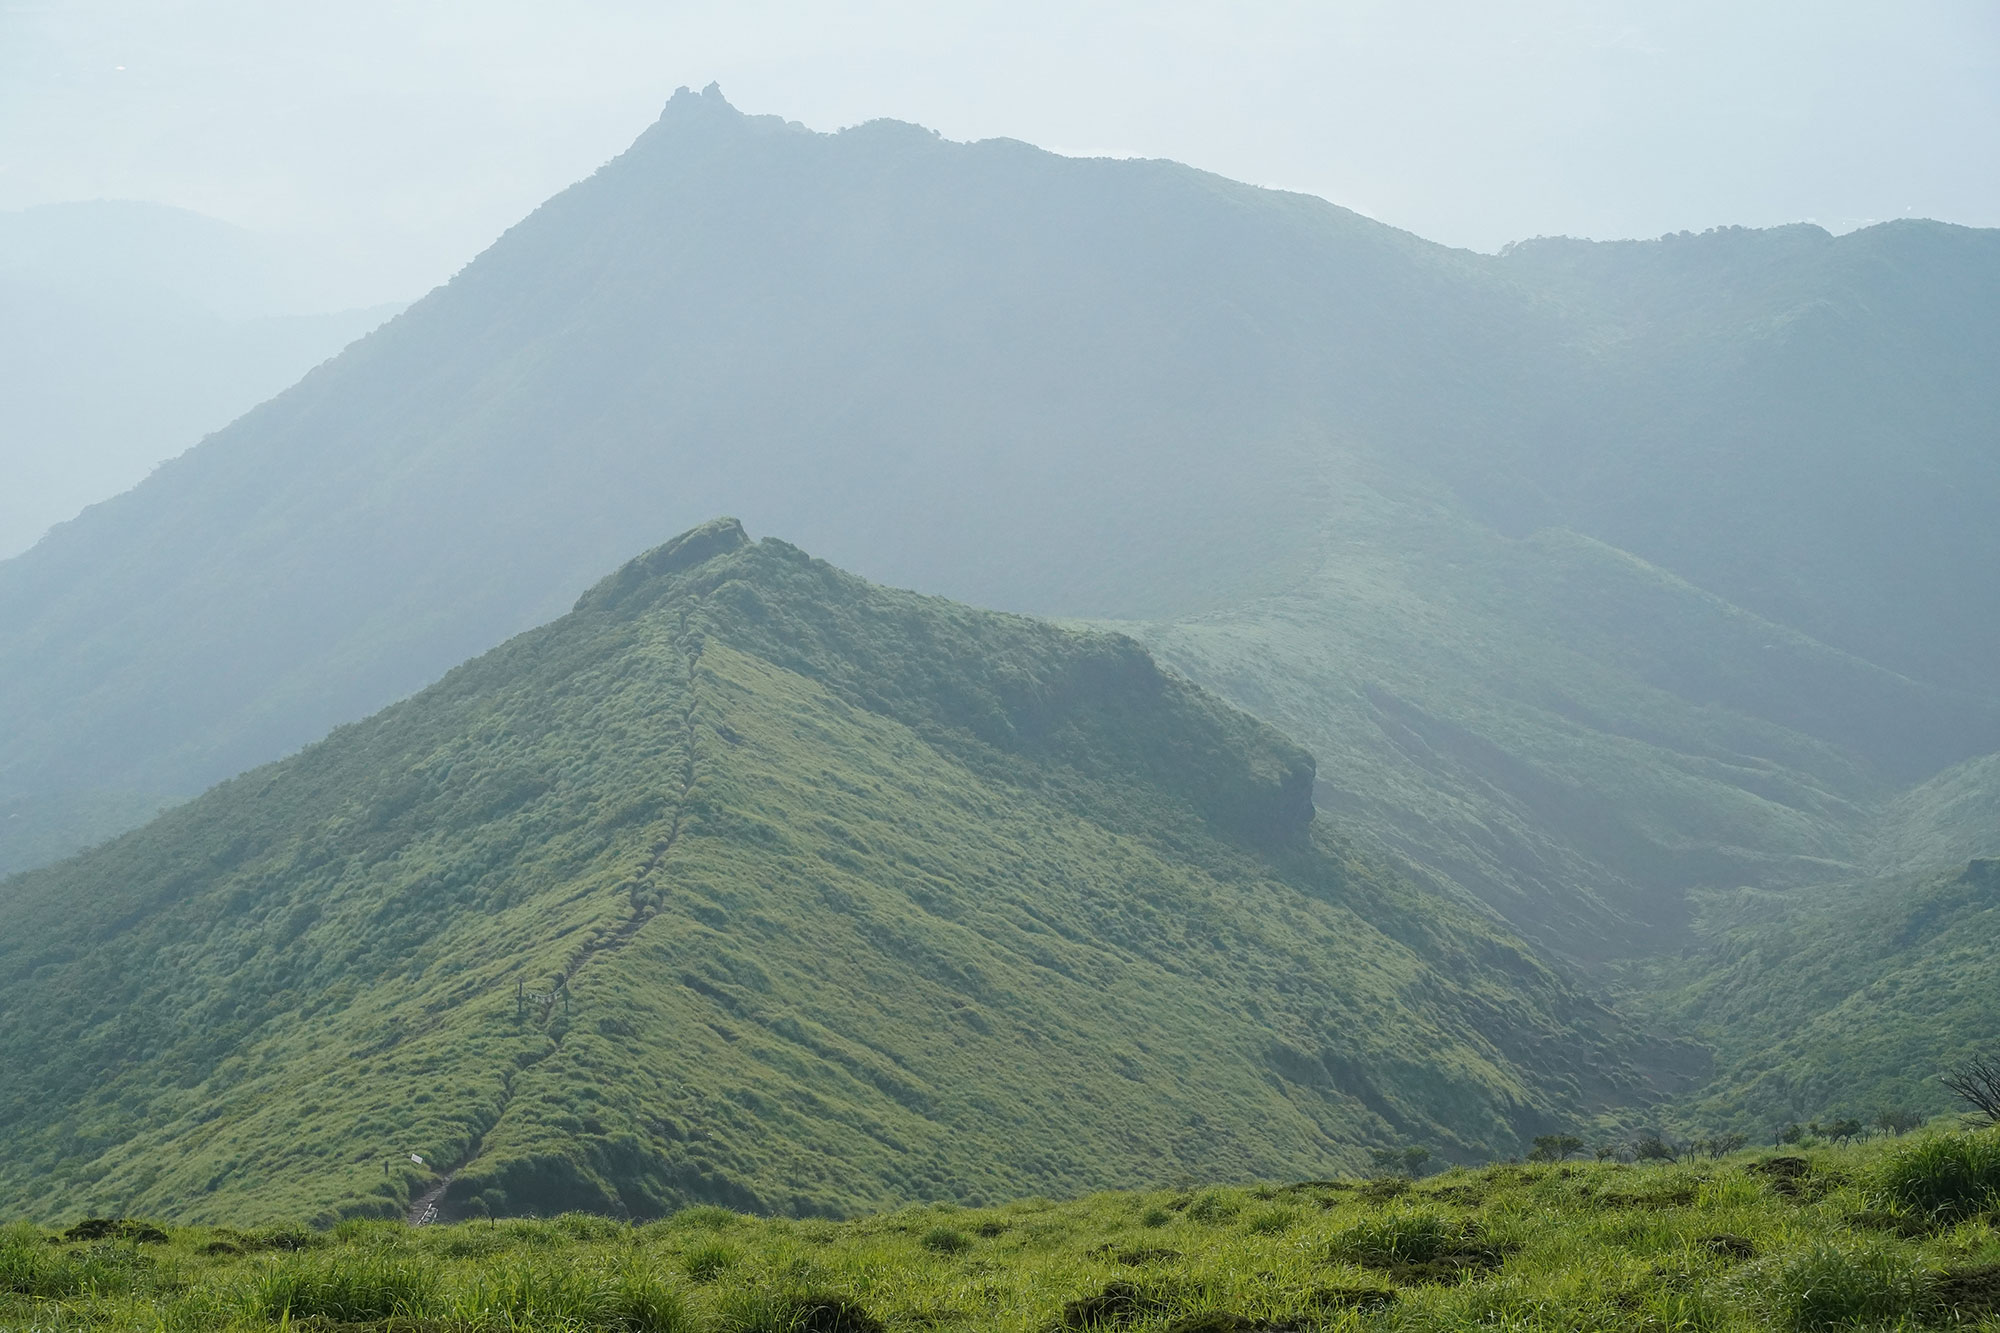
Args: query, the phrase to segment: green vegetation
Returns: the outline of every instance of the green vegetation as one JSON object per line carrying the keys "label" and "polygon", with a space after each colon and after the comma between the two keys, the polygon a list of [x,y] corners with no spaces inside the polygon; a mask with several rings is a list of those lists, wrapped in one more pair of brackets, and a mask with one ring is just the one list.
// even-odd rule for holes
{"label": "green vegetation", "polygon": [[1981,859],[1946,875],[1893,877],[1775,892],[1744,891],[1706,896],[1700,924],[1709,946],[1653,966],[1632,990],[1716,1051],[1717,1077],[1687,1109],[1694,1123],[1735,1126],[1763,1142],[1774,1128],[1794,1121],[1852,1119],[1858,1128],[1888,1114],[1908,1128],[1909,1113],[1964,1109],[1937,1077],[1958,1065],[1992,1034],[1997,1004],[1991,980],[2000,964],[2000,862]]}
{"label": "green vegetation", "polygon": [[1558,1164],[1456,1168],[1417,1184],[1329,1180],[1298,1184],[1100,1194],[1064,1203],[1034,1198],[980,1209],[935,1203],[849,1220],[755,1218],[701,1206],[637,1227],[578,1214],[412,1228],[397,1222],[344,1222],[299,1248],[271,1248],[259,1234],[206,1226],[154,1230],[146,1241],[83,1238],[17,1225],[0,1234],[0,1326],[63,1329],[257,1330],[298,1329],[651,1333],[894,1333],[899,1330],[1132,1330],[1136,1333],[1479,1329],[1824,1333],[1837,1329],[1985,1327],[2000,1324],[2000,1198],[1948,1217],[1906,1206],[1900,1190],[1943,1156],[1992,1153],[1990,1133],[1676,1165]]}
{"label": "green vegetation", "polygon": [[1456,1161],[1511,1153],[1554,1124],[1645,1096],[1645,1042],[1600,1030],[1604,1014],[1490,920],[1353,852],[1311,818],[1312,760],[1281,736],[1159,669],[1135,642],[878,588],[721,520],[634,561],[587,593],[570,615],[473,661],[420,695],[274,766],[251,772],[92,853],[0,884],[0,1136],[0,1202],[46,1220],[81,1210],[244,1225],[440,1209],[447,1218],[586,1210],[645,1219],[700,1201],[797,1216],[1195,1178],[1255,1178],[1359,1168],[1369,1147],[1416,1145]]}
{"label": "green vegetation", "polygon": [[1332,509],[1351,547],[1287,591],[1175,622],[1125,625],[1168,664],[1301,739],[1320,757],[1316,796],[1328,816],[1448,884],[1468,890],[1557,951],[1599,960],[1684,943],[1690,891],[1715,884],[1791,885],[1821,882],[1866,859],[1872,814],[1891,789],[1859,753],[1871,744],[1853,719],[1888,720],[1908,735],[1937,727],[1951,712],[1937,693],[1781,629],[1604,545],[1562,532],[1511,540],[1434,506],[1398,501],[1355,484]]}
{"label": "green vegetation", "polygon": [[1886,1200],[1928,1225],[1950,1225],[2000,1209],[2000,1135],[1990,1133],[1930,1136],[1895,1151],[1883,1162],[1878,1183]]}

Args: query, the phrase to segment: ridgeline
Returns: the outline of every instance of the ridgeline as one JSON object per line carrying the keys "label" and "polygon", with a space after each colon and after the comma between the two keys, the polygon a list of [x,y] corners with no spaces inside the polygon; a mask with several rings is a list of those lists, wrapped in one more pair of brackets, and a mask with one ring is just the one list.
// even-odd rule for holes
{"label": "ridgeline", "polygon": [[1281,736],[1158,667],[1134,641],[879,588],[721,520],[628,563],[559,618],[455,670],[434,686],[283,761],[239,777],[98,850],[0,884],[0,1060],[14,1074],[0,1093],[0,1210],[46,1217],[86,1209],[238,1224],[438,1211],[444,1218],[574,1210],[649,1218],[695,1202],[791,1215],[840,1214],[915,1200],[1070,1194],[1141,1180],[1320,1174],[1360,1164],[1368,1147],[1422,1140],[1448,1157],[1482,1158],[1647,1086],[1603,1014],[1491,920],[1357,855],[1312,819],[1312,759]]}

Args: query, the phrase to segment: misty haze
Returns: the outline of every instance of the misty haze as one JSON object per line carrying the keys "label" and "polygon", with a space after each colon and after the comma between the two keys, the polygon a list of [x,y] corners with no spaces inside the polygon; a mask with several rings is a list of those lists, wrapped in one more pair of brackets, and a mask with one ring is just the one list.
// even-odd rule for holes
{"label": "misty haze", "polygon": [[0,978],[0,1328],[1225,1331],[1462,1327],[1818,1330],[2000,1323],[2000,62],[2000,18],[1970,2],[1748,14],[1718,5],[1095,7],[358,6],[321,12],[208,0],[189,6],[0,6]]}

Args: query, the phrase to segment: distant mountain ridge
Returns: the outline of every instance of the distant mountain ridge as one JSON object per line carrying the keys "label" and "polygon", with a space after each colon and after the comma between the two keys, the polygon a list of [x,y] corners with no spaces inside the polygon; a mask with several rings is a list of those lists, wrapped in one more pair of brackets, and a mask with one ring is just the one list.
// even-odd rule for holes
{"label": "distant mountain ridge", "polygon": [[140,482],[157,463],[189,448],[395,313],[395,305],[330,311],[289,290],[276,257],[258,237],[208,217],[158,205],[102,200],[0,212],[0,404],[8,423],[0,442],[0,560],[29,549],[51,525]]}
{"label": "distant mountain ridge", "polygon": [[1412,1138],[1458,1156],[1507,1151],[1547,1125],[1647,1094],[1649,1051],[1491,921],[1360,856],[1312,822],[1310,757],[1275,732],[1156,667],[1136,643],[874,587],[726,520],[690,532],[604,579],[557,622],[513,639],[417,695],[278,764],[250,772],[101,849],[0,885],[0,1058],[13,1075],[0,1090],[0,1208],[51,1217],[89,1209],[237,1223],[394,1214],[425,1197],[453,1216],[587,1209],[649,1217],[697,1201],[794,1214],[836,1213],[924,1198],[1004,1197],[1178,1176],[1315,1175]]}

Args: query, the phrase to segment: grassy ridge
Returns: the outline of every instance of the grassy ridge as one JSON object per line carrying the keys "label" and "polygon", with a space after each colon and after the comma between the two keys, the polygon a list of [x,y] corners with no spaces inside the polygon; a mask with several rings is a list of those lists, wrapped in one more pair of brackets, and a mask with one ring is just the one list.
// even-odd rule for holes
{"label": "grassy ridge", "polygon": [[[0,1232],[0,1325],[52,1329],[249,1330],[276,1326],[457,1330],[623,1330],[627,1333],[776,1333],[780,1330],[1174,1330],[1185,1333],[1334,1329],[1773,1330],[1801,1333],[1848,1327],[1994,1326],[2000,1315],[2000,1240],[1992,1226],[2000,1164],[1990,1135],[1943,1136],[1673,1165],[1557,1164],[1458,1169],[1419,1182],[1355,1180],[1102,1194],[1062,1204],[1036,1198],[983,1209],[933,1204],[843,1222],[752,1218],[705,1206],[639,1227],[583,1215],[420,1228],[351,1221],[326,1232],[96,1225],[64,1235],[18,1224]],[[1947,1198],[1925,1191],[1954,1180]]]}
{"label": "grassy ridge", "polygon": [[634,562],[585,596],[571,615],[468,664],[435,687],[282,763],[245,775],[107,847],[0,887],[0,1061],[28,1076],[0,1083],[0,1202],[45,1218],[82,1208],[212,1221],[395,1215],[430,1190],[448,1216],[588,1210],[648,1218],[699,1200],[800,1215],[1168,1180],[1326,1173],[1407,1141],[1460,1160],[1502,1153],[1595,1107],[1647,1097],[1643,1044],[1605,1031],[1604,1014],[1500,926],[1354,852],[1311,821],[1311,759],[1283,737],[1159,669],[1133,642],[882,589],[720,522]]}

